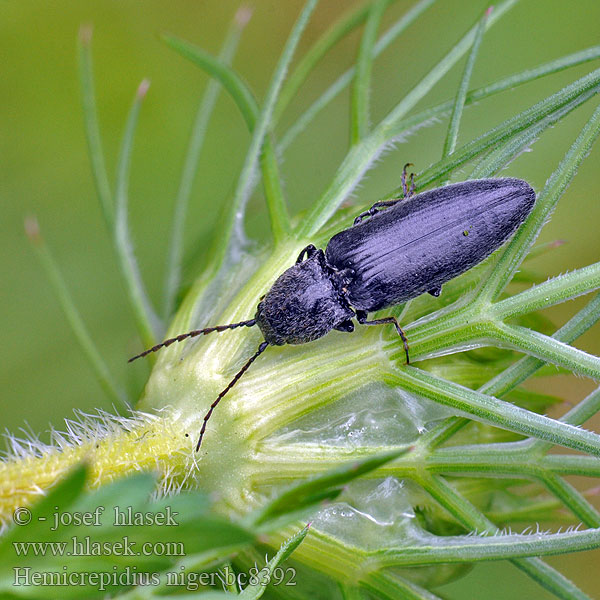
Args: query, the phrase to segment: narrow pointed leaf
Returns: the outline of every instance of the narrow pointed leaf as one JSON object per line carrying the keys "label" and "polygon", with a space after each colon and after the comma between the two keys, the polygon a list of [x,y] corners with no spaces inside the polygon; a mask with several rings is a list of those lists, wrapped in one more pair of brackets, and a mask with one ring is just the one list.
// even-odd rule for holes
{"label": "narrow pointed leaf", "polygon": [[121,146],[117,169],[115,192],[116,208],[114,234],[114,241],[122,275],[125,281],[129,299],[140,335],[145,346],[150,347],[162,336],[162,327],[153,309],[144,285],[134,253],[133,243],[130,235],[128,221],[128,191],[133,140],[142,101],[150,84],[145,79],[140,85],[128,117]]}
{"label": "narrow pointed leaf", "polygon": [[[172,228],[169,245],[165,285],[165,296],[164,317],[168,318],[172,313],[175,299],[181,280],[181,264],[183,249],[184,229],[187,212],[200,154],[203,146],[210,119],[220,91],[218,80],[211,80],[204,94],[197,111],[188,145],[175,202]],[[238,11],[226,36],[218,60],[226,65],[230,64],[237,48],[243,29],[247,22],[246,16],[248,9],[243,8]]]}

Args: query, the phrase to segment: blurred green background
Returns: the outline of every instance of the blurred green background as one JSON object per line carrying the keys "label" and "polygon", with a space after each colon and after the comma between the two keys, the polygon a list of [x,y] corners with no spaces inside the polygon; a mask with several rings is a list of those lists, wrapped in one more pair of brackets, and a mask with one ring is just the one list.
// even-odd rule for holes
{"label": "blurred green background", "polygon": [[[2,304],[0,312],[3,427],[16,434],[23,427],[44,435],[50,423],[58,427],[74,408],[111,410],[76,343],[50,286],[23,233],[23,217],[35,214],[84,318],[110,368],[135,398],[144,383],[146,366],[127,367],[126,359],[140,347],[93,187],[83,129],[77,73],[76,36],[81,23],[94,24],[93,48],[98,108],[108,166],[113,174],[124,121],[140,79],[151,79],[136,138],[130,190],[131,226],[143,275],[155,303],[161,303],[167,242],[173,203],[190,126],[208,77],[165,46],[156,34],[166,30],[217,53],[229,23],[240,3],[228,0],[50,1],[2,2],[0,46],[3,59],[0,96]],[[478,86],[554,58],[600,43],[600,3],[596,0],[523,0],[485,35],[471,85]],[[375,64],[372,95],[373,123],[383,116],[469,28],[488,4],[482,0],[439,0]],[[209,239],[219,204],[232,192],[250,138],[238,111],[226,94],[222,94],[214,113],[194,189],[185,240],[187,256],[186,282],[192,281],[202,260],[202,249]],[[550,276],[600,260],[599,148],[594,148],[543,233],[542,241],[564,239],[569,242],[534,263]],[[307,207],[319,196],[346,152],[348,140],[348,93],[331,104],[290,148],[282,162],[286,196],[294,212]],[[297,0],[256,0],[248,3],[254,11],[233,64],[261,98],[280,51],[303,3]],[[598,66],[590,63],[486,100],[465,112],[461,144]],[[401,164],[410,160],[418,170],[439,158],[445,134],[445,123],[424,129],[383,157],[353,199],[362,204],[397,185]],[[599,101],[593,99],[548,133],[504,172],[527,179],[539,190]],[[352,64],[360,36],[356,32],[337,46],[313,74],[282,120],[282,132],[341,71]],[[321,1],[299,48],[303,52],[338,15],[357,2]],[[592,594],[600,588],[579,555],[552,560]],[[551,391],[574,403],[594,387],[590,381],[566,377],[551,381]],[[418,108],[453,97],[463,68],[461,61]],[[259,237],[266,232],[265,209],[259,192],[250,203],[248,229]],[[546,313],[560,324],[584,303],[580,299]],[[600,355],[598,326],[576,343],[581,348]],[[412,2],[398,1],[385,13],[384,28],[406,11]],[[476,592],[489,567],[480,567],[461,584]],[[523,597],[547,597],[523,578]],[[486,586],[486,599],[504,598],[502,586]],[[505,575],[513,581],[521,576],[513,568]],[[445,588],[450,598],[458,587]]]}

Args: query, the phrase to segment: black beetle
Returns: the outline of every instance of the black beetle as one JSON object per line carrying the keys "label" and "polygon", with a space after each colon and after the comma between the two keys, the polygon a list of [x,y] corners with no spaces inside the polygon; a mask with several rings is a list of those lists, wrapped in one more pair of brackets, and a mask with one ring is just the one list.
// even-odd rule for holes
{"label": "black beetle", "polygon": [[402,177],[404,198],[377,203],[356,218],[353,226],[333,236],[324,251],[311,245],[303,249],[294,265],[281,274],[258,304],[255,317],[247,321],[191,331],[167,340],[132,358],[129,362],[176,342],[195,336],[246,326],[258,325],[264,337],[264,341],[213,403],[204,418],[196,449],[200,448],[208,420],[216,406],[268,345],[303,344],[320,338],[333,329],[345,332],[354,331],[353,317],[362,325],[393,324],[403,341],[408,365],[409,353],[407,338],[393,316],[367,321],[368,313],[406,301],[425,292],[438,296],[444,283],[468,270],[485,259],[508,239],[526,218],[535,204],[535,192],[527,182],[512,178],[471,180],[412,195],[414,184],[407,190],[405,165]]}

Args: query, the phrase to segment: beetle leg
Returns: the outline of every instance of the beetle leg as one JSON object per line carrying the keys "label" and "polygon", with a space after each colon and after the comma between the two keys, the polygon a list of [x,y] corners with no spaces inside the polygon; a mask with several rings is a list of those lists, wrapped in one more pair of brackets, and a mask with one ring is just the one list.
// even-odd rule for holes
{"label": "beetle leg", "polygon": [[312,244],[310,244],[301,251],[297,259],[296,264],[300,263],[304,260],[305,256],[306,258],[310,258],[318,251],[316,247]]}
{"label": "beetle leg", "polygon": [[390,323],[394,325],[398,334],[402,339],[407,360],[405,364],[410,364],[409,353],[409,345],[406,336],[397,321],[395,317],[386,317],[369,321],[367,319],[367,313],[364,311],[358,311],[356,312],[358,323],[365,325],[381,325]]}
{"label": "beetle leg", "polygon": [[389,207],[395,205],[398,201],[403,200],[400,198],[392,199],[392,200],[376,202],[370,209],[358,215],[355,219],[353,224],[356,225],[362,222],[363,218],[370,217],[378,213],[380,208],[384,208]]}
{"label": "beetle leg", "polygon": [[369,210],[362,213],[357,216],[354,221],[354,225],[361,223],[364,218],[373,216],[378,213],[380,208],[386,208],[392,206],[401,200],[410,198],[415,192],[415,181],[414,183],[415,174],[411,173],[409,177],[410,181],[410,189],[407,185],[407,169],[411,166],[415,166],[411,163],[406,163],[403,168],[401,183],[402,181],[403,198],[397,198],[386,201],[376,202]]}
{"label": "beetle leg", "polygon": [[[410,195],[406,183],[407,177],[407,169],[411,166],[415,166],[411,163],[406,163],[403,168],[401,180],[404,198],[407,198],[411,195],[414,190],[412,190]],[[411,188],[414,181],[414,174],[411,174]]]}
{"label": "beetle leg", "polygon": [[340,323],[336,326],[334,328],[335,330],[350,333],[354,331],[354,325],[352,321],[351,320],[347,320]]}
{"label": "beetle leg", "polygon": [[402,187],[404,195],[404,199],[407,199],[414,195],[415,191],[415,184],[414,180],[415,176],[415,173],[411,173],[409,177],[410,179],[410,187],[409,189],[406,182],[407,178],[407,169],[411,166],[415,166],[411,163],[406,163],[403,168],[402,177],[401,179],[402,183]]}

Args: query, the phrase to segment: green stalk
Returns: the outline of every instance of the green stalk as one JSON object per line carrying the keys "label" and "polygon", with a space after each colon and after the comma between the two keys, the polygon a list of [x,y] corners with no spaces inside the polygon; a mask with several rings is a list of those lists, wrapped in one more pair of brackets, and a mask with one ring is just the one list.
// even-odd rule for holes
{"label": "green stalk", "polygon": [[[477,30],[473,27],[447,54],[390,112],[360,143],[352,146],[328,188],[315,204],[297,231],[297,239],[311,239],[333,214],[340,204],[351,192],[382,150],[385,145],[402,133],[397,128],[405,114],[415,106],[466,52],[470,48]],[[488,27],[492,26],[501,16],[515,4],[517,0],[505,0],[492,14],[486,23]]]}
{"label": "green stalk", "polygon": [[[600,107],[597,107],[593,114],[555,171],[549,179],[544,189],[537,197],[536,205],[526,222],[518,231],[509,244],[502,253],[494,268],[487,279],[480,293],[480,302],[496,299],[509,282],[527,252],[534,242],[539,232],[574,176],[579,166],[589,152],[600,133]],[[596,76],[600,71],[596,71],[590,79],[596,81]]]}
{"label": "green stalk", "polygon": [[[230,238],[232,232],[242,230],[242,224],[240,220],[245,205],[251,192],[253,175],[264,142],[268,135],[270,124],[276,101],[286,73],[301,35],[316,4],[317,0],[308,0],[287,41],[266,94],[263,106],[258,116],[253,132],[252,138],[234,195],[234,200],[231,209],[232,216],[222,232],[226,239]],[[268,204],[272,228],[276,241],[280,240],[287,227],[283,201],[282,197],[275,197]],[[270,189],[280,189],[279,185]]]}
{"label": "green stalk", "polygon": [[494,398],[462,387],[452,382],[435,377],[428,373],[419,369],[407,367],[385,378],[390,383],[401,384],[404,389],[470,415],[496,426],[512,431],[587,452],[600,457],[600,436],[531,412]]}
{"label": "green stalk", "polygon": [[112,194],[105,164],[96,106],[94,86],[91,48],[92,30],[91,26],[81,26],[78,39],[79,75],[81,89],[83,113],[88,151],[97,193],[105,223],[109,231],[113,231],[114,217],[114,210]]}
{"label": "green stalk", "polygon": [[358,53],[356,64],[356,72],[351,97],[351,109],[350,138],[352,145],[358,142],[368,133],[370,112],[369,101],[371,75],[373,64],[372,54],[381,20],[390,0],[375,0],[370,8],[367,20]]}
{"label": "green stalk", "polygon": [[588,376],[594,379],[600,379],[600,358],[594,356],[570,346],[550,337],[524,327],[507,325],[503,323],[496,323],[488,329],[490,337],[530,355],[535,356],[553,364],[571,369],[575,373]]}
{"label": "green stalk", "polygon": [[[182,55],[217,79],[229,93],[239,109],[250,132],[254,132],[259,116],[259,108],[256,99],[246,84],[234,70],[221,60],[214,57],[200,48],[171,35],[163,35],[164,41]],[[260,164],[264,189],[271,225],[271,229],[275,243],[280,243],[289,232],[289,221],[281,184],[277,161],[270,137],[263,132],[264,142],[260,158]],[[232,236],[234,232],[233,221],[235,215],[243,216],[243,208],[238,197],[234,195],[229,206],[225,206],[222,215],[220,229],[225,230],[225,235],[216,236],[210,253],[213,258],[209,268],[216,273],[225,260]],[[246,194],[251,193],[252,184]]]}
{"label": "green stalk", "polygon": [[133,137],[141,102],[147,90],[148,84],[145,80],[140,86],[128,118],[122,143],[119,162],[117,166],[117,178],[114,200],[112,195],[105,165],[97,116],[93,81],[91,51],[91,27],[81,27],[79,39],[79,69],[85,126],[91,164],[97,192],[105,222],[112,235],[121,271],[139,332],[145,345],[153,345],[161,332],[162,328],[148,297],[134,256],[127,223],[127,189]]}
{"label": "green stalk", "polygon": [[371,9],[371,4],[365,3],[357,6],[341,16],[313,45],[300,59],[282,88],[274,112],[274,123],[279,122],[281,116],[289,104],[295,97],[304,82],[324,56],[342,39],[365,21]]}
{"label": "green stalk", "polygon": [[465,104],[468,89],[472,73],[486,26],[486,21],[492,9],[488,9],[480,20],[476,32],[471,49],[455,99],[449,123],[447,134],[442,153],[442,158],[448,156],[455,151],[461,119]]}
{"label": "green stalk", "polygon": [[[480,387],[478,391],[497,397],[501,397],[512,390],[546,364],[545,361],[532,356],[527,356],[516,362]],[[584,333],[600,319],[600,295],[597,295],[589,304],[572,318],[551,337],[566,343],[571,343]],[[450,417],[426,433],[420,440],[420,444],[432,449],[441,445],[468,424],[471,420],[461,417]],[[584,421],[566,420],[572,424],[580,424]],[[538,440],[533,443],[547,444]]]}
{"label": "green stalk", "polygon": [[[547,476],[577,475],[597,478],[600,474],[600,461],[596,457],[561,454],[539,456],[530,450],[526,442],[512,442],[500,444],[478,444],[471,446],[454,446],[431,451],[425,448],[417,441],[412,451],[393,462],[384,465],[365,477],[379,479],[391,476],[400,479],[408,478],[417,481],[433,475],[447,475],[493,477],[510,477],[542,480]],[[407,453],[407,447],[386,447],[358,446],[350,450],[325,444],[304,447],[298,444],[264,443],[260,449],[261,466],[254,485],[278,485],[290,478],[308,477],[316,472],[324,472],[354,458],[365,460],[374,456]]]}
{"label": "green stalk", "polygon": [[115,190],[115,198],[116,208],[114,230],[114,242],[121,271],[126,284],[126,288],[140,335],[145,346],[149,347],[155,344],[162,334],[162,327],[153,309],[145,288],[136,260],[129,232],[128,217],[128,194],[129,176],[134,135],[137,124],[140,108],[149,86],[149,81],[143,80],[139,87],[127,120],[120,151],[117,167]]}
{"label": "green stalk", "polygon": [[600,513],[571,485],[563,479],[555,475],[547,474],[541,479],[549,491],[574,513],[574,515],[584,523],[587,527],[596,528],[600,527]]}
{"label": "green stalk", "polygon": [[[173,224],[169,243],[164,292],[164,318],[167,319],[172,313],[176,295],[180,287],[181,275],[181,263],[183,251],[184,228],[187,215],[187,211],[200,155],[204,142],[210,119],[220,91],[220,87],[216,80],[211,80],[201,101],[196,114],[184,162],[174,207]],[[250,15],[247,8],[239,9],[225,38],[218,59],[226,65],[230,64],[236,51],[241,35]]]}
{"label": "green stalk", "polygon": [[117,406],[121,408],[128,408],[130,404],[126,394],[115,381],[100,353],[76,306],[58,266],[52,254],[40,232],[37,220],[31,218],[26,220],[25,225],[26,233],[49,279],[76,339],[89,363],[96,378],[109,399]]}
{"label": "green stalk", "polygon": [[551,279],[541,284],[494,304],[489,311],[494,319],[503,320],[546,308],[595,290],[600,287],[600,262],[588,266]]}
{"label": "green stalk", "polygon": [[377,571],[365,575],[361,580],[361,586],[376,596],[385,600],[441,600],[440,597],[414,583],[388,571]]}

